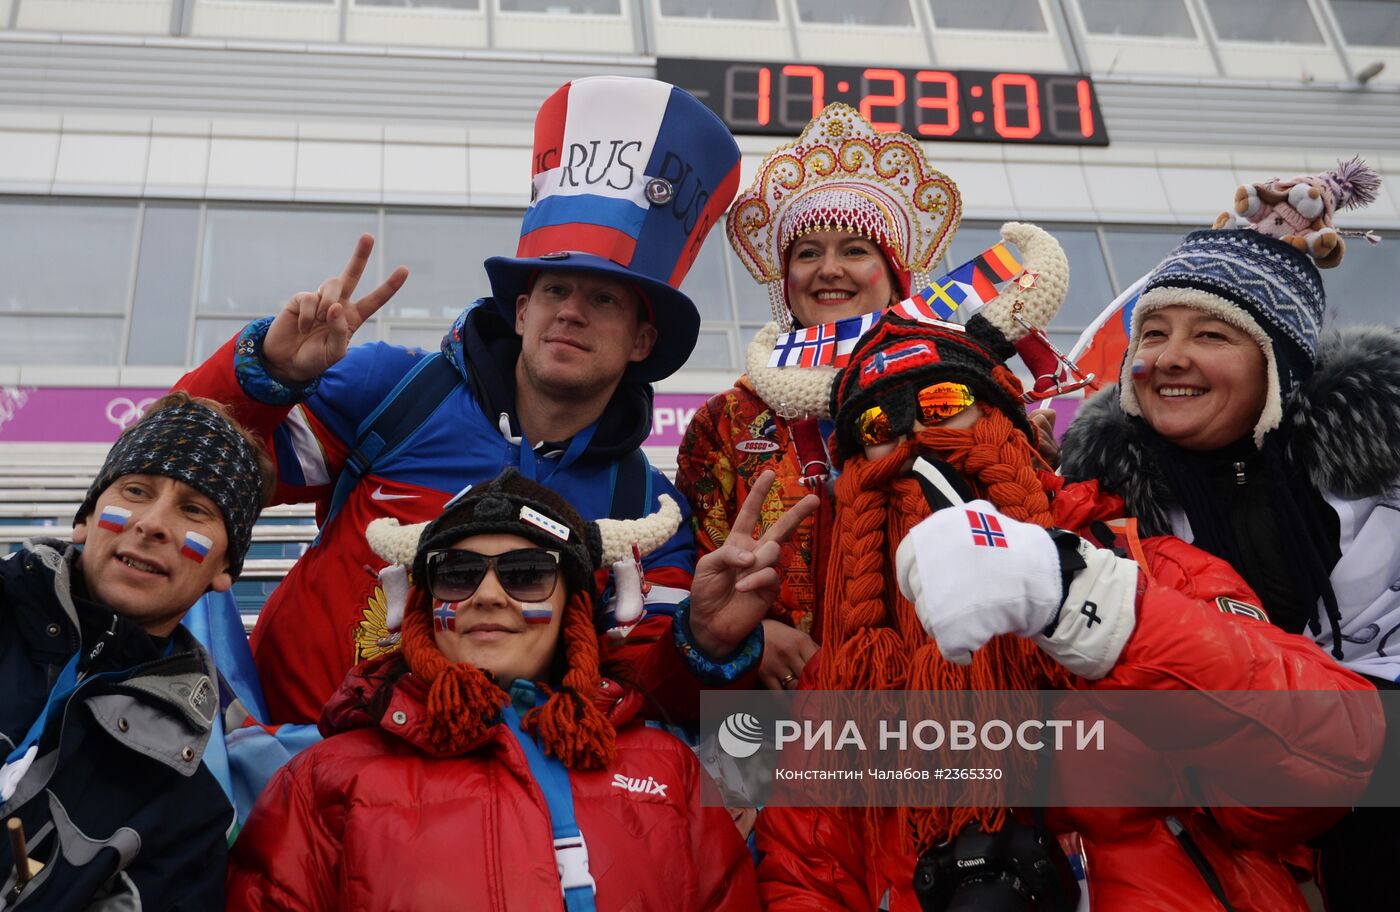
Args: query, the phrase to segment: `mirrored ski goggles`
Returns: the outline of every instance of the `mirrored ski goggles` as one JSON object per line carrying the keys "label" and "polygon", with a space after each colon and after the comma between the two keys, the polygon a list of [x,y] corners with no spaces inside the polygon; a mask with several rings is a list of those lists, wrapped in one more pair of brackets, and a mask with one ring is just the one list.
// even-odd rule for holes
{"label": "mirrored ski goggles", "polygon": [[[964,384],[952,382],[941,382],[925,387],[916,396],[918,421],[926,426],[934,426],[958,414],[975,403],[975,397],[971,389]],[[895,431],[888,414],[881,406],[875,405],[861,413],[857,420],[857,429],[862,446],[875,446],[889,442],[910,430]]]}
{"label": "mirrored ski goggles", "polygon": [[470,598],[477,590],[489,571],[494,571],[500,585],[507,595],[519,602],[540,602],[548,599],[556,588],[560,574],[560,552],[538,548],[514,550],[495,555],[484,555],[466,550],[452,549],[430,552],[426,558],[426,585],[434,599],[444,602],[459,602]]}

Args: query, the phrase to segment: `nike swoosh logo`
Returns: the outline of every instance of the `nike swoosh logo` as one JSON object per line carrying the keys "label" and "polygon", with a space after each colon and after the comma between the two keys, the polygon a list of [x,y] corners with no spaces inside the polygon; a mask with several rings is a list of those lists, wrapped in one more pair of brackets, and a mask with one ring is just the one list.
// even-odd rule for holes
{"label": "nike swoosh logo", "polygon": [[405,499],[415,499],[420,495],[407,495],[387,494],[383,492],[382,485],[379,485],[371,494],[372,499],[378,501],[385,501]]}

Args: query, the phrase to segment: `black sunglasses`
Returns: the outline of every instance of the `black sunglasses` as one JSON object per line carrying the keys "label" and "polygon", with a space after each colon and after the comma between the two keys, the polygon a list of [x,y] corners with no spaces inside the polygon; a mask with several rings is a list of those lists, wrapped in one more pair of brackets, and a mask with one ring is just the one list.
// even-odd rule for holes
{"label": "black sunglasses", "polygon": [[458,602],[470,598],[477,590],[488,572],[493,569],[502,588],[509,597],[521,602],[538,602],[549,599],[558,584],[560,552],[538,548],[514,550],[495,555],[483,555],[472,551],[453,549],[430,552],[426,559],[426,585],[433,598],[443,602]]}

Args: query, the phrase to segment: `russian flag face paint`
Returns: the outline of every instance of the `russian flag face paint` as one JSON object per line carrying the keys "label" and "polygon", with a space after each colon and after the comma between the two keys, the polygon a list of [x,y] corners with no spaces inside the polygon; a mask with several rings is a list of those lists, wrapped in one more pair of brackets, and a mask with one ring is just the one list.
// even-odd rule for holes
{"label": "russian flag face paint", "polygon": [[131,511],[118,506],[108,506],[103,508],[98,520],[98,526],[112,532],[122,532],[128,524],[132,515]]}
{"label": "russian flag face paint", "polygon": [[212,539],[196,532],[190,531],[186,533],[180,553],[197,563],[202,563],[213,543]]}
{"label": "russian flag face paint", "polygon": [[433,612],[435,632],[455,632],[455,626],[456,614],[455,603],[443,602],[437,602]]}
{"label": "russian flag face paint", "polygon": [[522,608],[523,617],[527,624],[548,624],[552,620],[553,610],[550,605],[543,603],[523,603]]}
{"label": "russian flag face paint", "polygon": [[1132,362],[1130,370],[1132,378],[1143,378],[1147,373],[1147,363],[1145,359],[1137,358]]}

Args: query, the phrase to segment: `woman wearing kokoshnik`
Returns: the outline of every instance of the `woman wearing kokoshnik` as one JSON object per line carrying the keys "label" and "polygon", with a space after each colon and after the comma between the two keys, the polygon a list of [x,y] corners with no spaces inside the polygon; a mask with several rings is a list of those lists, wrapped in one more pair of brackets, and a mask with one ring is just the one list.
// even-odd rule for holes
{"label": "woman wearing kokoshnik", "polygon": [[700,555],[716,549],[729,535],[738,507],[763,471],[774,471],[778,478],[762,508],[767,521],[812,492],[823,498],[822,508],[799,527],[781,556],[782,590],[764,625],[765,647],[760,682],[774,689],[791,686],[816,648],[811,633],[830,515],[828,435],[832,431],[826,404],[836,371],[829,354],[820,364],[813,351],[806,367],[769,367],[776,342],[790,330],[839,324],[853,332],[846,350],[874,316],[859,326],[862,315],[875,315],[923,287],[961,220],[962,202],[955,183],[930,166],[918,141],[903,133],[879,133],[851,107],[832,103],[806,126],[797,142],[776,148],[762,163],[752,186],[735,200],[728,219],[729,242],[756,280],[767,286],[774,319],[759,332],[748,348],[745,373],[732,388],[712,397],[692,418],[678,456],[677,486],[691,502]]}
{"label": "woman wearing kokoshnik", "polygon": [[[746,353],[746,372],[731,388],[711,398],[692,418],[678,456],[677,486],[691,503],[700,555],[717,548],[729,534],[738,505],[763,471],[773,471],[778,479],[762,510],[766,522],[812,492],[822,499],[816,514],[797,529],[782,556],[783,589],[764,627],[765,645],[759,680],[770,689],[792,688],[816,648],[814,616],[831,530],[831,460],[826,443],[833,429],[828,410],[832,380],[862,333],[889,307],[912,297],[922,311],[947,317],[962,304],[964,313],[996,296],[997,286],[1013,276],[1056,271],[1059,245],[1036,243],[1044,234],[1032,226],[1008,225],[1002,235],[1029,257],[1032,250],[1054,251],[1045,267],[1026,258],[1026,274],[1006,246],[1000,243],[947,276],[952,282],[929,282],[963,216],[961,198],[954,181],[930,166],[920,142],[904,133],[879,133],[856,110],[837,102],[810,121],[797,142],[777,148],[763,161],[752,186],[735,200],[726,225],[730,243],[755,279],[767,287],[774,320],[757,333]],[[1062,391],[1059,360],[1040,334],[1026,334],[1015,346],[1036,379],[1037,400]],[[1042,451],[1050,442],[1051,416],[1031,416]]]}

